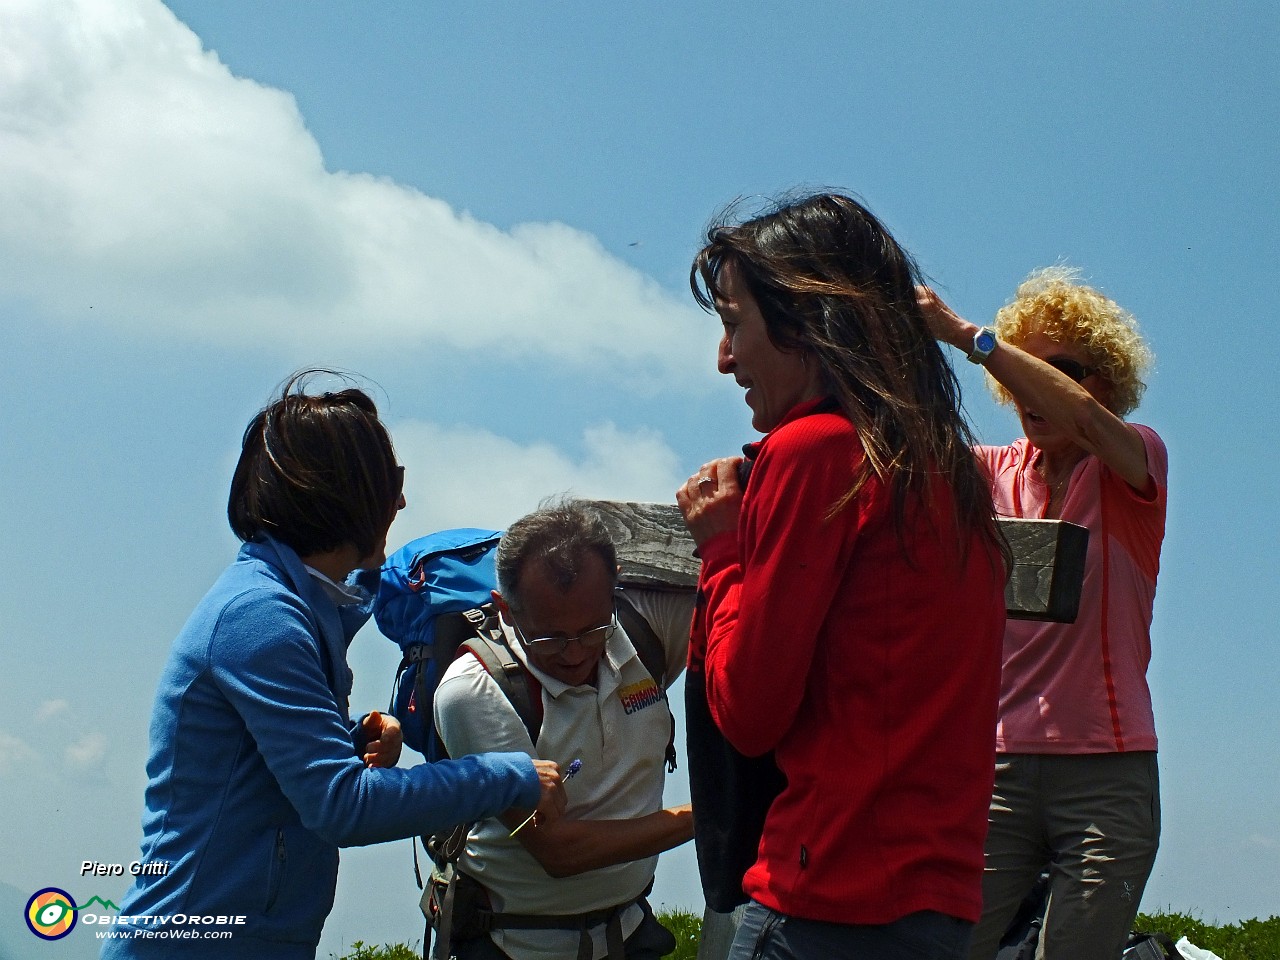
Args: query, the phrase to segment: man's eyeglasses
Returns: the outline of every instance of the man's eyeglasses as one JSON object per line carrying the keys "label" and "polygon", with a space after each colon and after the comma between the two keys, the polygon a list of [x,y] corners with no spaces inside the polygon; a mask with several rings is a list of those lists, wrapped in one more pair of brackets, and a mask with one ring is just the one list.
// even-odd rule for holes
{"label": "man's eyeglasses", "polygon": [[1069,357],[1056,357],[1045,359],[1045,363],[1061,372],[1076,383],[1080,383],[1085,379],[1097,372],[1096,368],[1089,367]]}
{"label": "man's eyeglasses", "polygon": [[518,625],[514,625],[514,629],[529,652],[545,655],[560,655],[571,642],[576,642],[586,649],[592,650],[601,647],[614,635],[619,626],[616,605],[609,623],[589,630],[575,637],[550,636],[531,638],[526,637]]}

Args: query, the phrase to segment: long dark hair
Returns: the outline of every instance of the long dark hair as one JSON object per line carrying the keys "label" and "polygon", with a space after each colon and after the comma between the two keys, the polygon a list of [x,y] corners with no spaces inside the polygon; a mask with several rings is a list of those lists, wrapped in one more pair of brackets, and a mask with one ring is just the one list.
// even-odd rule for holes
{"label": "long dark hair", "polygon": [[351,544],[364,556],[372,553],[395,515],[403,481],[389,434],[379,419],[373,399],[357,388],[314,394],[306,393],[307,382],[321,375],[341,376],[326,370],[304,370],[288,378],[278,397],[251,420],[243,436],[241,454],[234,472],[228,502],[228,520],[237,537],[247,542],[266,532],[279,539],[303,557]]}
{"label": "long dark hair", "polygon": [[891,490],[895,527],[901,541],[910,493],[928,503],[938,495],[935,480],[940,479],[953,494],[960,543],[966,548],[975,529],[1009,558],[994,517],[989,481],[984,478],[972,453],[973,437],[960,411],[960,386],[915,299],[921,273],[911,257],[867,208],[847,195],[824,193],[782,203],[770,212],[731,226],[723,216],[707,230],[706,244],[694,260],[689,280],[696,300],[709,312],[723,296],[718,283],[724,266],[730,262],[759,305],[769,337],[777,349],[798,351],[817,359],[823,374],[824,386],[856,428],[866,455],[848,492],[832,508],[833,514],[850,503],[873,475]]}

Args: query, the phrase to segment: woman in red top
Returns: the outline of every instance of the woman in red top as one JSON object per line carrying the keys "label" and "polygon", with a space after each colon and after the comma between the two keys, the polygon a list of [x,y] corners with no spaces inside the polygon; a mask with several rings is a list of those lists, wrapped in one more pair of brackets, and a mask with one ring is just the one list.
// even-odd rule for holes
{"label": "woman in red top", "polygon": [[[724,322],[718,367],[744,387],[754,429],[766,435],[741,457],[712,461],[676,493],[703,562],[691,651],[689,683],[727,743],[748,758],[772,752],[786,784],[768,806],[756,856],[742,881],[749,902],[731,957],[963,957],[981,908],[982,854],[992,776],[1005,570],[988,486],[978,470],[958,407],[957,383],[916,302],[917,271],[909,256],[865,208],[846,196],[822,193],[738,225],[713,227],[691,273],[696,298]],[[690,765],[699,833],[733,805],[718,769],[705,766],[691,719]]]}

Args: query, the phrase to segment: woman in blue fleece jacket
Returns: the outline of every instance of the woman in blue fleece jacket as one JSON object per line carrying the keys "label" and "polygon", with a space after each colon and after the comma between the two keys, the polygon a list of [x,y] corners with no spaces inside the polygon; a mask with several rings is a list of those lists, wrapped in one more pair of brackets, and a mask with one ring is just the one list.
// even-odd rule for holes
{"label": "woman in blue fleece jacket", "polygon": [[245,542],[237,558],[202,600],[175,641],[161,678],[151,721],[141,860],[144,867],[119,908],[132,922],[115,926],[101,953],[104,958],[170,955],[312,958],[334,897],[339,848],[430,833],[516,807],[537,808],[544,817],[556,817],[565,802],[557,767],[522,754],[490,754],[394,770],[401,740],[395,719],[374,714],[353,723],[347,710],[352,678],[346,659],[347,645],[371,612],[371,596],[391,520],[403,503],[403,474],[372,400],[359,389],[308,396],[305,372],[290,379],[279,398],[256,416],[246,430],[227,509],[233,531]]}

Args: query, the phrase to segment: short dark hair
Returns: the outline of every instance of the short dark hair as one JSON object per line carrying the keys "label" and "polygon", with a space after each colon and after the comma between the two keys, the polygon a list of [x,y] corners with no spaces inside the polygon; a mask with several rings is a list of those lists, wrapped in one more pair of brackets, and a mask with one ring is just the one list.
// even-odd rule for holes
{"label": "short dark hair", "polygon": [[503,598],[513,610],[523,609],[519,598],[520,578],[528,563],[536,559],[543,567],[552,583],[566,591],[573,587],[581,572],[584,559],[594,554],[603,561],[612,580],[616,583],[618,565],[616,549],[608,529],[598,513],[584,501],[567,497],[556,497],[542,502],[538,510],[518,520],[507,529],[500,541],[496,557],[498,588]]}
{"label": "short dark hair", "polygon": [[284,383],[279,396],[252,419],[243,435],[242,450],[232,478],[227,513],[231,528],[243,542],[268,534],[284,542],[303,557],[351,544],[364,556],[372,553],[386,533],[399,501],[403,479],[389,434],[378,418],[375,402],[359,388],[308,395],[307,382],[318,375],[339,376],[332,371],[313,369],[294,374]]}

